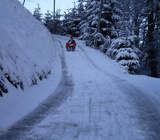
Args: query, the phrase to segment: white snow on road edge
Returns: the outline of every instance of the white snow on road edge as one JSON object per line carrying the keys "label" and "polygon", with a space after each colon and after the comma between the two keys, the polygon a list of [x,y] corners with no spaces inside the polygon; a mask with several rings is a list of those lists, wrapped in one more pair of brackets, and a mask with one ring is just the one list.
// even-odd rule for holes
{"label": "white snow on road edge", "polygon": [[52,72],[48,77],[48,78],[40,82],[38,82],[38,85],[26,88],[23,92],[21,89],[16,89],[15,87],[11,86],[10,87],[10,92],[6,94],[1,98],[0,105],[1,106],[0,111],[1,116],[0,123],[0,130],[2,131],[20,119],[26,115],[35,108],[50,95],[52,94],[58,85],[60,81],[62,72],[61,62],[60,57],[58,52],[57,50],[56,56],[53,63]]}

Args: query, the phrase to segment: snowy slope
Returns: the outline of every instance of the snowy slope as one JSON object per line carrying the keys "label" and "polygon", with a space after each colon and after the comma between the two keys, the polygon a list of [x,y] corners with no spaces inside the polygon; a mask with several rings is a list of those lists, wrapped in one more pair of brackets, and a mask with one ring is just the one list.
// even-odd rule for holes
{"label": "snowy slope", "polygon": [[[30,14],[21,4],[21,3],[16,0],[0,0],[0,82],[3,83],[8,90],[8,93],[3,93],[3,97],[0,100],[0,117],[1,115],[0,124],[0,128],[5,128],[12,124],[23,116],[24,116],[43,101],[46,98],[50,95],[57,86],[61,77],[61,70],[60,59],[57,53],[56,48],[56,44],[53,40],[52,36],[45,27]],[[23,83],[24,91],[20,87],[20,83]],[[39,84],[35,86],[31,86],[37,82]],[[2,92],[2,86],[1,84],[0,92]],[[45,80],[40,81],[40,75],[42,80],[43,79]],[[6,79],[9,78],[10,82]],[[47,80],[45,79],[47,76]],[[52,82],[49,81],[52,80]]]}
{"label": "snowy slope", "polygon": [[[1,0],[0,3],[0,60],[0,79],[7,89],[10,90],[10,86],[11,84],[18,87],[25,88],[32,85],[37,83],[41,79],[45,78],[51,71],[51,69],[55,55],[55,48],[53,47],[53,43],[52,38],[50,34],[47,29],[42,26],[30,13],[30,12],[25,9],[21,4],[21,3],[16,0]],[[10,81],[10,83],[7,82]]]}

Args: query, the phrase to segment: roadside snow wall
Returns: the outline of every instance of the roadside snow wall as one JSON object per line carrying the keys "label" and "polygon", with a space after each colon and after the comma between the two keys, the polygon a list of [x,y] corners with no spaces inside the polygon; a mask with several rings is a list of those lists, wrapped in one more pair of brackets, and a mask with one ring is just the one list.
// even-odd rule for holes
{"label": "roadside snow wall", "polygon": [[1,89],[0,90],[0,94],[2,97],[2,93],[8,92],[8,87],[13,86],[16,88],[26,89],[24,88],[36,84],[38,81],[48,77],[47,76],[51,73],[51,68],[55,55],[55,50],[53,46],[53,42],[51,34],[48,31],[41,23],[34,18],[30,12],[23,7],[21,3],[16,0],[0,0],[0,85]]}

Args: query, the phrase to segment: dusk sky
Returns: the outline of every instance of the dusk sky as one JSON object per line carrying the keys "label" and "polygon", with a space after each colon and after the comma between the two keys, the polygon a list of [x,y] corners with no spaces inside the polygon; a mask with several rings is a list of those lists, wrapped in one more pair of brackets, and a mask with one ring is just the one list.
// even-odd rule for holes
{"label": "dusk sky", "polygon": [[[37,8],[37,4],[39,4],[41,9],[41,11],[43,14],[46,13],[47,10],[52,11],[53,11],[53,2],[54,0],[26,0],[24,7],[25,6],[32,14],[35,8]],[[73,3],[74,1],[77,2],[77,0],[55,0],[56,3],[56,9],[61,9],[61,14],[65,13],[63,12],[66,11],[68,9],[73,7]],[[18,0],[22,3],[24,1],[22,0]]]}

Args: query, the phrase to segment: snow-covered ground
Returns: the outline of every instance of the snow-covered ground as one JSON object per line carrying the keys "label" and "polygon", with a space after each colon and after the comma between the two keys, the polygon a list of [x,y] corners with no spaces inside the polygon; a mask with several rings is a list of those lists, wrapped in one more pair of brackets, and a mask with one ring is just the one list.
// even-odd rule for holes
{"label": "snow-covered ground", "polygon": [[[29,131],[22,133],[23,139],[45,139],[68,140],[72,139],[82,140],[80,139],[89,140],[129,140],[157,139],[160,135],[160,121],[159,123],[160,115],[160,86],[160,79],[153,78],[142,75],[130,75],[117,63],[113,60],[110,60],[106,55],[101,52],[85,46],[83,41],[76,40],[77,44],[76,52],[67,52],[65,49],[65,44],[69,37],[65,37],[56,35],[52,36],[36,21],[26,12],[28,16],[26,23],[29,22],[36,26],[40,30],[32,29],[27,37],[32,38],[33,32],[36,30],[38,35],[41,31],[45,31],[46,34],[43,32],[44,40],[36,38],[33,43],[39,51],[38,54],[42,55],[49,54],[52,58],[46,58],[52,63],[50,66],[51,74],[45,79],[34,86],[26,86],[24,91],[20,89],[17,89],[8,83],[7,84],[9,92],[0,99],[0,117],[0,132],[2,133],[7,132],[11,125],[15,123],[42,103],[46,99],[55,93],[57,88],[63,88],[63,91],[67,98],[62,100],[58,98],[54,100],[59,104],[50,109],[49,114],[43,114],[44,118],[40,121],[32,126],[29,126]],[[5,37],[6,42],[19,43],[23,46],[24,44],[29,43],[27,39],[24,39],[26,34],[30,28],[30,25],[26,26],[29,28],[19,28],[14,18],[12,18],[14,26],[9,22],[5,28],[4,23],[0,21],[0,23],[4,28],[3,30],[10,26],[13,28],[16,38]],[[35,57],[37,51],[28,48],[30,53],[29,57],[23,57],[23,53],[27,53],[26,47],[24,48],[19,45],[14,45],[13,50],[14,54],[20,56],[30,64],[26,66],[18,64],[25,70],[33,61],[32,56],[38,64],[46,64],[46,59],[41,59],[41,57]],[[7,65],[10,71],[12,71],[12,67],[11,62],[5,63],[1,57],[0,60],[3,65]],[[0,3],[0,9],[4,11],[2,4],[9,4],[14,1],[7,1],[2,0]],[[63,81],[65,80],[64,86],[70,88],[68,91],[67,88],[59,87],[59,83]],[[0,50],[6,52],[10,50],[5,48],[4,48],[1,43]],[[23,10],[16,1],[18,7],[22,10],[23,15],[25,15]],[[24,34],[23,38],[18,33],[22,31]],[[17,26],[17,31],[12,27]],[[44,42],[50,47],[44,46]],[[65,73],[64,77],[62,79],[62,73]],[[7,59],[8,54],[4,55]],[[6,13],[6,22],[8,19]],[[14,49],[19,50],[20,47],[20,51],[15,51]],[[0,11],[0,17],[2,16]],[[46,53],[44,54],[44,48]],[[20,74],[24,74],[21,71]],[[1,25],[0,30],[2,30]],[[28,128],[27,123],[26,126]]]}
{"label": "snow-covered ground", "polygon": [[[66,52],[64,45],[62,50],[65,52],[65,56],[68,69],[68,75],[72,78],[73,86],[73,90],[71,95],[60,107],[55,110],[47,117],[26,135],[26,139],[46,139],[56,139],[60,140],[64,139],[81,139],[92,140],[103,139],[118,140],[116,139],[126,140],[131,139],[135,140],[141,139],[145,139],[150,136],[154,132],[149,132],[147,128],[150,126],[141,123],[143,122],[140,118],[142,114],[140,116],[141,110],[136,106],[140,104],[137,102],[142,100],[145,107],[145,102],[143,101],[143,93],[147,93],[145,95],[155,99],[158,106],[160,102],[159,97],[160,97],[158,84],[160,84],[160,80],[152,78],[145,76],[140,76],[130,75],[125,72],[115,61],[111,60],[106,56],[100,52],[96,50],[89,48],[84,45],[82,41],[75,40],[77,41],[77,47],[75,52]],[[62,47],[67,40],[67,37],[55,36],[54,37],[61,42],[59,47]],[[141,99],[140,100],[136,98],[137,94],[142,97],[137,97]],[[136,89],[134,92],[134,88]]]}
{"label": "snow-covered ground", "polygon": [[[1,118],[0,123],[0,129],[5,128],[9,126],[35,108],[41,102],[50,95],[57,85],[61,76],[60,67],[60,59],[57,53],[56,49],[56,45],[47,29],[38,21],[32,16],[30,12],[25,9],[18,0],[1,0],[0,3],[0,83],[2,82],[8,90],[8,93],[3,93],[3,97],[0,100],[0,107],[1,105],[0,114]],[[9,76],[11,81],[14,83],[22,82],[24,87],[24,91],[21,89],[19,83],[17,89],[7,80],[6,76]],[[38,86],[32,86],[32,82],[37,80]],[[46,81],[44,77],[48,75],[49,71],[53,74],[47,78]],[[39,76],[41,76],[43,80],[40,82]],[[0,87],[0,93],[1,91],[2,87]],[[52,83],[49,81],[52,80]]]}
{"label": "snow-covered ground", "polygon": [[21,3],[16,0],[1,0],[0,3],[0,46],[0,79],[4,86],[10,91],[10,84],[7,83],[8,79],[13,85],[23,89],[33,85],[40,81],[40,79],[45,79],[51,71],[51,66],[52,68],[56,50],[53,43],[52,37],[46,28],[32,16],[30,12],[25,9],[21,4]]}
{"label": "snow-covered ground", "polygon": [[[61,74],[63,69],[60,62],[61,56],[64,52],[65,61],[67,68],[67,74],[70,79],[72,79],[72,84],[68,86],[73,86],[72,90],[66,101],[65,101],[58,107],[51,112],[45,119],[35,126],[26,135],[22,135],[24,139],[56,139],[60,140],[65,139],[87,139],[85,140],[109,139],[113,140],[120,139],[138,139],[145,139],[150,136],[152,132],[149,131],[149,125],[144,123],[141,119],[141,108],[144,112],[143,105],[140,109],[136,106],[139,105],[138,101],[145,105],[145,101],[141,100],[146,96],[151,100],[147,104],[153,101],[155,106],[159,107],[160,101],[159,89],[160,80],[142,75],[128,75],[125,71],[119,64],[114,61],[109,59],[107,56],[96,50],[86,47],[82,41],[77,40],[77,47],[75,52],[66,52],[64,45],[68,38],[54,35],[54,41],[57,46],[57,57],[55,62],[57,62],[57,71],[46,80],[33,88],[29,89],[35,97],[39,97],[39,95],[54,93],[55,87],[58,83],[54,85],[54,80],[57,79],[60,81]],[[14,94],[10,97],[8,93],[8,100],[13,102],[13,106],[22,100],[25,101],[24,105],[19,107],[20,111],[27,107],[34,108],[33,104],[37,103],[38,98],[30,97],[30,94],[26,93],[24,97]],[[5,117],[13,115],[20,117],[15,111],[11,111],[9,102],[2,97],[5,110],[10,109],[10,112],[3,111]],[[12,124],[9,118],[2,117],[3,119],[3,125],[5,129],[10,124]],[[56,73],[59,73],[57,78]],[[29,102],[29,105],[26,103]]]}

